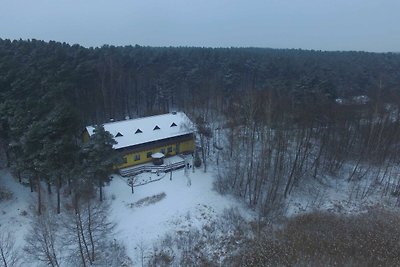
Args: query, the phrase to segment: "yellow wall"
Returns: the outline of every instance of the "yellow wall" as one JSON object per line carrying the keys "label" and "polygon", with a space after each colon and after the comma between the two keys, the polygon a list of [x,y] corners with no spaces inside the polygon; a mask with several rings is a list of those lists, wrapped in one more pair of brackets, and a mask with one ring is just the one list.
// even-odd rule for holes
{"label": "yellow wall", "polygon": [[[119,165],[118,168],[124,168],[132,166],[149,162],[153,159],[151,157],[147,159],[147,153],[151,152],[151,154],[158,152],[159,152],[163,149],[165,150],[164,155],[165,153],[166,157],[176,155],[176,144],[171,144],[171,145],[155,147],[153,149],[149,150],[149,149],[141,151],[128,153],[124,155],[124,158],[126,158],[126,163]],[[187,141],[179,142],[179,153],[190,153],[194,151],[194,149],[195,145],[194,140],[189,140]],[[140,160],[135,161],[135,155],[140,155]],[[168,152],[168,147],[172,147],[172,152]]]}
{"label": "yellow wall", "polygon": [[188,140],[190,141],[185,141],[180,143],[180,153],[191,152],[193,152],[195,147],[195,143],[194,140]]}
{"label": "yellow wall", "polygon": [[[175,155],[177,154],[176,147],[179,143],[179,153],[191,153],[194,151],[195,145],[194,139],[190,139],[192,140],[184,141],[164,146],[156,146],[150,150],[149,148],[145,150],[126,153],[123,157],[126,159],[126,163],[121,164],[116,168],[124,168],[144,163],[151,162],[152,158],[147,158],[147,153],[151,151],[151,154],[158,152],[161,152],[162,149],[164,149],[164,154],[166,157]],[[83,140],[85,143],[89,141],[90,137],[86,129],[83,134]],[[140,155],[140,160],[135,161],[135,155]],[[172,147],[172,152],[168,152],[168,147]]]}
{"label": "yellow wall", "polygon": [[83,133],[83,142],[86,143],[89,141],[90,137],[88,132],[87,131],[86,129]]}

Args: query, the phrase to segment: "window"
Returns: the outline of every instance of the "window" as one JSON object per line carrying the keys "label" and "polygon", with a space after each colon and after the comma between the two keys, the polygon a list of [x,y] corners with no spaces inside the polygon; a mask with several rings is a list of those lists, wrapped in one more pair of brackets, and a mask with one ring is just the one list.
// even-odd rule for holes
{"label": "window", "polygon": [[123,136],[119,131],[116,135],[116,137],[120,137]]}
{"label": "window", "polygon": [[135,154],[135,159],[134,157],[135,161],[139,161],[140,159],[140,154]]}
{"label": "window", "polygon": [[170,127],[176,127],[177,125],[173,122]]}
{"label": "window", "polygon": [[150,151],[151,152],[147,152],[147,158],[151,158],[152,152]]}
{"label": "window", "polygon": [[172,147],[168,147],[167,150],[168,153],[171,153],[172,151]]}
{"label": "window", "polygon": [[124,164],[128,163],[127,156],[124,156],[123,158],[123,162]]}
{"label": "window", "polygon": [[165,148],[163,148],[159,151],[163,154],[165,154]]}
{"label": "window", "polygon": [[160,129],[158,125],[156,125],[153,130],[159,130]]}
{"label": "window", "polygon": [[137,129],[135,133],[136,134],[141,133],[143,132],[139,129]]}

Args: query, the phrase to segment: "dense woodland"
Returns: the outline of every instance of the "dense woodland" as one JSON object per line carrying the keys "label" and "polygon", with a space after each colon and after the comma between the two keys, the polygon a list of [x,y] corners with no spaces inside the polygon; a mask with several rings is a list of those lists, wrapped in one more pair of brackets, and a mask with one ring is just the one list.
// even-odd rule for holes
{"label": "dense woodland", "polygon": [[[8,164],[21,180],[28,179],[33,191],[40,181],[47,183],[49,193],[54,185],[59,193],[60,188],[67,185],[73,193],[75,203],[79,201],[83,189],[98,188],[102,199],[101,190],[118,159],[116,155],[110,157],[113,139],[98,126],[96,137],[87,144],[81,144],[81,132],[84,126],[104,123],[112,118],[117,120],[167,112],[178,109],[187,113],[197,123],[199,150],[205,172],[210,159],[219,167],[215,186],[219,192],[232,194],[242,199],[263,218],[281,213],[284,201],[300,183],[330,175],[344,175],[348,181],[358,181],[373,176],[376,182],[384,183],[398,163],[400,136],[400,55],[395,53],[333,52],[276,49],[244,48],[143,47],[139,46],[89,48],[57,42],[0,40],[0,142]],[[355,191],[356,197],[365,198],[373,189],[369,184],[362,183]],[[387,185],[387,194],[400,195],[400,182],[393,178]],[[61,208],[58,199],[58,213]]]}
{"label": "dense woodland", "polygon": [[201,48],[179,47],[161,48],[136,46],[89,48],[57,42],[0,40],[0,68],[1,78],[0,83],[2,103],[24,102],[26,111],[37,112],[29,105],[34,105],[37,109],[45,107],[39,103],[48,103],[66,102],[77,108],[82,123],[104,122],[111,118],[122,119],[127,115],[132,117],[165,112],[175,107],[189,112],[199,107],[216,110],[222,112],[230,108],[243,95],[251,91],[272,97],[275,103],[284,100],[294,104],[314,104],[313,101],[320,102],[319,96],[331,98],[366,94],[376,99],[378,88],[382,96],[386,96],[386,101],[396,101],[399,81],[400,55],[391,53],[382,54],[359,52],[330,52],[295,50],[244,48]]}
{"label": "dense woodland", "polygon": [[[398,160],[396,154],[399,139],[400,71],[400,55],[395,53],[331,52],[275,49],[241,48],[142,47],[138,46],[89,48],[57,42],[0,40],[1,143],[9,163],[20,173],[29,169],[38,178],[53,169],[55,178],[46,178],[54,183],[79,162],[83,162],[81,153],[76,153],[82,129],[86,125],[100,124],[109,120],[163,113],[176,109],[185,111],[197,124],[201,155],[206,169],[211,150],[215,151],[216,142],[223,142],[224,150],[218,154],[226,168],[218,182],[221,191],[227,190],[243,197],[252,206],[272,202],[263,198],[274,198],[272,192],[286,197],[303,176],[338,173],[347,160],[355,161],[355,168],[349,175],[349,180],[365,172],[363,163],[373,163],[384,169]],[[367,95],[367,101],[362,102],[354,96]],[[224,184],[226,180],[233,181],[227,189]],[[101,189],[102,182],[95,182]]]}

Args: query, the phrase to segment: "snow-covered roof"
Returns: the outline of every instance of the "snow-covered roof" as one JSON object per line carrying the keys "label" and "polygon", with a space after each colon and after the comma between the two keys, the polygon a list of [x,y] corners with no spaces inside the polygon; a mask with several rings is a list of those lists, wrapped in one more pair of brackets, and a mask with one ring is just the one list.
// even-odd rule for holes
{"label": "snow-covered roof", "polygon": [[157,153],[154,153],[150,156],[154,159],[160,159],[164,157],[164,154],[160,152],[155,152]]}
{"label": "snow-covered roof", "polygon": [[[116,149],[137,145],[145,143],[188,134],[194,132],[194,125],[186,115],[184,112],[175,112],[166,114],[152,116],[135,119],[113,122],[103,124],[105,130],[111,133],[116,141],[119,142],[113,147]],[[89,135],[93,135],[94,130],[94,126],[87,126],[86,129]]]}

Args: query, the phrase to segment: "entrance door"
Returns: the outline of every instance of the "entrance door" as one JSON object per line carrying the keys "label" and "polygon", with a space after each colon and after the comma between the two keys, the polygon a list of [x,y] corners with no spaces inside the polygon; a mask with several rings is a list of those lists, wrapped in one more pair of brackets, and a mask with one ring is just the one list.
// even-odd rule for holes
{"label": "entrance door", "polygon": [[175,148],[176,154],[178,154],[180,153],[180,145],[178,142],[176,145],[176,150]]}

